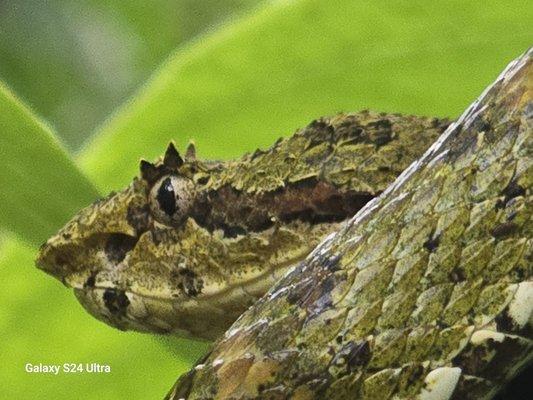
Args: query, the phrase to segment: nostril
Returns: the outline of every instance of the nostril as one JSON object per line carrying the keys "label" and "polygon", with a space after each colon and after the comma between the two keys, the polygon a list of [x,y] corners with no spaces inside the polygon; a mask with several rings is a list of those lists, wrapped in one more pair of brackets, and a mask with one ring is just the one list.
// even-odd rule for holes
{"label": "nostril", "polygon": [[118,233],[114,233],[109,235],[105,245],[105,252],[107,257],[110,261],[114,263],[118,263],[122,261],[130,250],[132,250],[137,242],[138,238],[129,235]]}

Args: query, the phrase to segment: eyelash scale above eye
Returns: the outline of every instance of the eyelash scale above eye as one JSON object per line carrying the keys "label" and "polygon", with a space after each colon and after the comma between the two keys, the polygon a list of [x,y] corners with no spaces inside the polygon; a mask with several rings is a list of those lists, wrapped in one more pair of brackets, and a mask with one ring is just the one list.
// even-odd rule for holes
{"label": "eyelash scale above eye", "polygon": [[176,205],[176,195],[170,177],[167,177],[161,184],[157,192],[156,198],[159,205],[164,212],[170,217],[175,214],[177,208]]}

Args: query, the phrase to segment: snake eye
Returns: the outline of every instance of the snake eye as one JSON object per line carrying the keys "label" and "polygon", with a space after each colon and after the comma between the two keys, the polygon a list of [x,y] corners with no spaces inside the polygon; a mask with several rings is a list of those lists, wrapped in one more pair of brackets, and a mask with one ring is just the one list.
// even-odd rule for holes
{"label": "snake eye", "polygon": [[176,196],[172,182],[170,177],[167,177],[161,184],[157,192],[156,198],[159,205],[162,211],[165,212],[170,218],[176,211]]}
{"label": "snake eye", "polygon": [[156,220],[164,224],[174,226],[182,222],[190,213],[194,196],[194,183],[189,179],[174,175],[167,175],[158,180],[151,189],[150,194],[150,207],[153,215]]}

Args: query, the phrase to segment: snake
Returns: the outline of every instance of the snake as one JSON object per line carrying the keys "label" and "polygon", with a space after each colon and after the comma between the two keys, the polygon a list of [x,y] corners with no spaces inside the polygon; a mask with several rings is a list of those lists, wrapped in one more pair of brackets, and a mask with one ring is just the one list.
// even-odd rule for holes
{"label": "snake", "polygon": [[532,49],[510,64],[497,80],[454,122],[441,118],[364,111],[321,118],[270,147],[230,161],[200,160],[192,143],[181,157],[173,142],[156,162],[141,160],[139,174],[130,185],[84,208],[40,248],[36,265],[72,289],[82,306],[93,316],[118,329],[169,334],[214,341],[210,351],[187,374],[181,375],[166,399],[341,399],[491,399],[533,360],[532,203]]}

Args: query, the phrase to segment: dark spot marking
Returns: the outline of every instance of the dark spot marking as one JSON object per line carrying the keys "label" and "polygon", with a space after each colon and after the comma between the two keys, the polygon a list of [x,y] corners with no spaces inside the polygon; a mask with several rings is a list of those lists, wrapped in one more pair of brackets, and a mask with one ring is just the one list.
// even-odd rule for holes
{"label": "dark spot marking", "polygon": [[324,260],[325,261],[321,264],[323,265],[331,272],[335,272],[340,270],[339,260],[341,259],[340,255],[336,254],[331,256]]}
{"label": "dark spot marking", "polygon": [[407,387],[408,387],[419,382],[420,382],[420,378],[421,378],[425,371],[424,367],[421,365],[415,365],[413,369],[407,380]]}
{"label": "dark spot marking", "polygon": [[333,275],[329,275],[321,284],[321,288],[322,294],[330,294],[330,292],[334,289],[336,282],[335,276]]}
{"label": "dark spot marking", "polygon": [[450,273],[450,278],[453,282],[457,283],[458,282],[464,281],[466,278],[464,270],[461,267],[455,266]]}
{"label": "dark spot marking", "polygon": [[181,268],[178,273],[182,276],[192,277],[192,278],[196,277],[196,274],[191,270],[187,268]]}
{"label": "dark spot marking", "polygon": [[439,236],[433,237],[433,235],[431,235],[431,236],[425,243],[424,241],[423,247],[427,249],[430,253],[434,251],[439,245],[440,238]]}
{"label": "dark spot marking", "polygon": [[390,120],[386,118],[384,118],[369,124],[369,126],[373,126],[378,129],[388,131],[390,131],[392,127],[392,124]]}
{"label": "dark spot marking", "polygon": [[343,345],[343,346],[337,353],[331,363],[338,365],[345,363],[349,374],[354,371],[359,367],[365,366],[370,360],[371,356],[371,352],[370,347],[368,341],[364,340],[359,342],[350,341]]}
{"label": "dark spot marking", "polygon": [[178,288],[182,289],[187,296],[194,297],[201,293],[203,288],[204,284],[203,280],[197,278],[197,274],[192,271],[192,270],[185,268],[179,270],[178,274],[182,277],[182,282],[178,283]]}
{"label": "dark spot marking", "polygon": [[522,186],[518,185],[516,181],[512,180],[508,185],[501,193],[505,196],[504,201],[506,205],[508,201],[516,197],[523,196],[526,194],[526,190]]}
{"label": "dark spot marking", "polygon": [[317,214],[310,208],[299,210],[300,211],[284,214],[282,216],[282,220],[286,222],[291,222],[297,220],[308,222],[311,224],[326,223],[338,222],[343,221],[344,217],[340,215],[335,215]]}
{"label": "dark spot marking", "polygon": [[105,252],[107,257],[111,262],[116,263],[120,263],[125,257],[127,253],[133,249],[137,242],[138,238],[128,235],[119,233],[115,233],[109,235],[105,245]]}
{"label": "dark spot marking", "polygon": [[531,335],[530,329],[527,323],[521,330],[520,327],[513,319],[509,314],[509,307],[506,307],[500,314],[496,316],[495,320],[498,331],[512,334],[517,335],[521,335],[527,337]]}
{"label": "dark spot marking", "polygon": [[[315,120],[311,122],[308,126],[308,129],[312,130],[319,131],[319,132],[324,131],[325,134],[330,135],[330,139],[333,134],[334,134],[335,130],[333,126],[326,120],[322,119],[318,119],[320,120]],[[311,147],[319,144],[323,142],[319,138],[315,138],[317,139],[309,144],[310,148]]]}
{"label": "dark spot marking", "polygon": [[386,118],[384,118],[375,122],[368,124],[368,126],[374,128],[376,132],[372,136],[371,140],[378,148],[386,144],[392,140],[393,136],[392,128],[392,124],[390,120]]}
{"label": "dark spot marking", "polygon": [[326,126],[327,126],[326,122],[320,119],[315,119],[309,123],[308,128],[313,129],[322,129]]}
{"label": "dark spot marking", "polygon": [[497,210],[504,209],[506,205],[506,202],[504,200],[500,199],[498,199],[495,205],[495,209]]}
{"label": "dark spot marking", "polygon": [[90,275],[84,284],[84,288],[93,288],[95,285],[95,275],[91,274],[93,275]]}
{"label": "dark spot marking", "polygon": [[353,346],[348,354],[347,362],[350,369],[354,369],[359,366],[363,366],[367,364],[370,360],[371,356],[371,352],[370,347],[368,341],[363,341],[358,343]]}
{"label": "dark spot marking", "polygon": [[113,289],[106,289],[103,296],[104,303],[108,310],[113,314],[123,314],[130,303],[129,300],[124,291]]}
{"label": "dark spot marking", "polygon": [[221,224],[221,228],[223,231],[224,237],[229,238],[235,238],[235,237],[244,235],[247,233],[246,229],[236,225],[232,226],[227,225],[225,224]]}
{"label": "dark spot marking", "polygon": [[493,380],[501,379],[501,371],[505,371],[510,367],[515,366],[519,360],[523,357],[523,354],[526,349],[521,341],[516,337],[506,336],[502,342],[496,341],[492,339],[487,340],[487,347],[490,353],[493,353],[494,355],[486,366],[481,376]]}
{"label": "dark spot marking", "polygon": [[377,134],[376,133],[376,137],[374,141],[376,147],[380,147],[388,143],[392,140],[392,137],[391,132],[381,132]]}
{"label": "dark spot marking", "polygon": [[441,120],[438,118],[435,117],[431,119],[431,127],[433,128],[437,128],[441,124]]}
{"label": "dark spot marking", "polygon": [[515,325],[512,319],[509,315],[507,308],[505,311],[496,316],[495,321],[497,326],[497,330],[503,332],[512,332]]}
{"label": "dark spot marking", "polygon": [[499,381],[501,378],[501,372],[514,365],[522,357],[525,349],[524,343],[516,337],[510,336],[505,336],[502,341],[496,341],[492,338],[488,338],[481,343],[473,345],[470,342],[461,353],[451,360],[454,366],[460,366],[465,374],[477,376],[486,379]]}
{"label": "dark spot marking", "polygon": [[203,185],[207,184],[210,179],[210,176],[202,176],[204,177],[200,177],[197,181],[198,184]]}
{"label": "dark spot marking", "polygon": [[168,216],[172,216],[176,211],[177,207],[176,202],[176,195],[170,177],[166,177],[161,184],[157,192],[156,198],[160,207]]}
{"label": "dark spot marking", "polygon": [[352,135],[357,137],[362,135],[364,131],[362,127],[358,126],[353,126],[351,133]]}
{"label": "dark spot marking", "polygon": [[491,231],[491,235],[497,239],[502,238],[508,236],[512,234],[516,231],[518,227],[515,223],[511,222],[506,222],[497,226]]}
{"label": "dark spot marking", "polygon": [[260,149],[256,149],[252,155],[251,156],[251,160],[253,160],[262,155],[266,153],[266,151]]}
{"label": "dark spot marking", "polygon": [[490,131],[491,127],[491,124],[487,121],[483,119],[479,120],[477,125],[478,130],[482,132],[486,132]]}
{"label": "dark spot marking", "polygon": [[531,365],[525,368],[513,379],[509,382],[507,384],[501,392],[493,400],[524,400],[533,398],[533,386],[531,383],[531,378],[533,375],[533,363]]}

